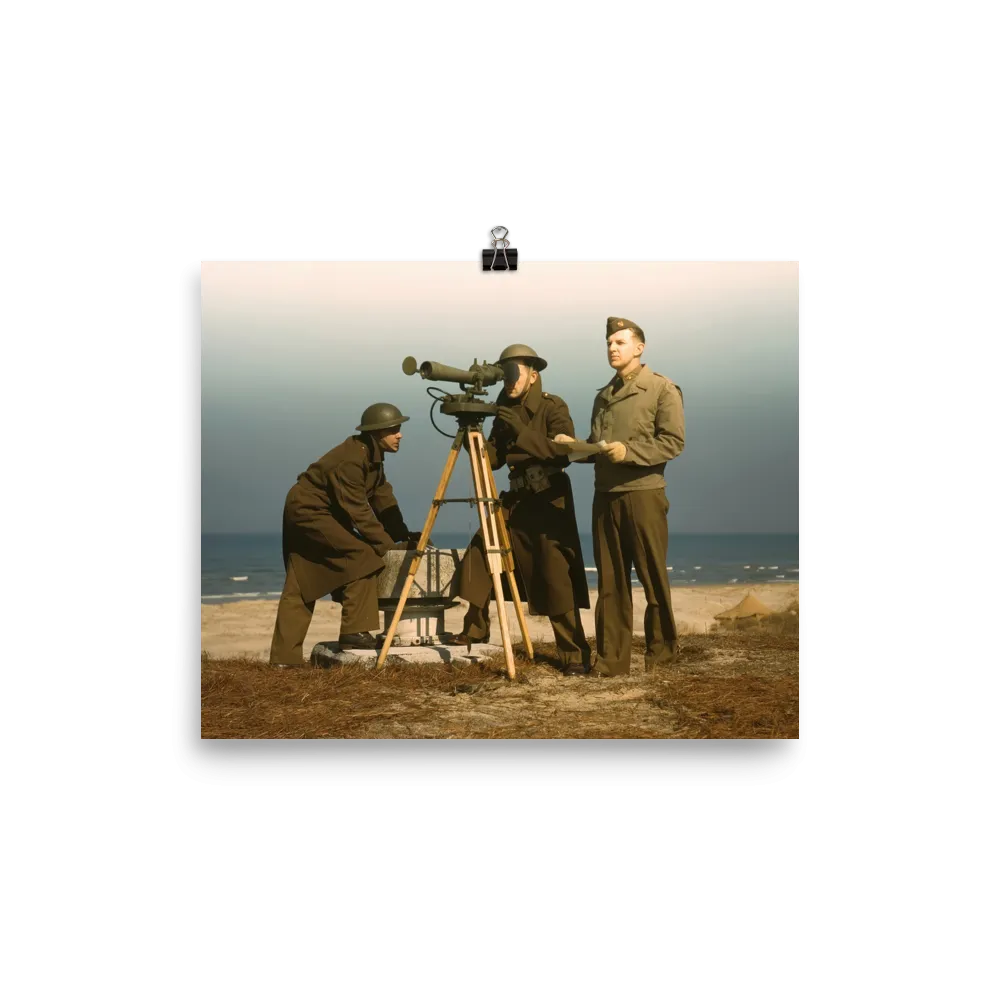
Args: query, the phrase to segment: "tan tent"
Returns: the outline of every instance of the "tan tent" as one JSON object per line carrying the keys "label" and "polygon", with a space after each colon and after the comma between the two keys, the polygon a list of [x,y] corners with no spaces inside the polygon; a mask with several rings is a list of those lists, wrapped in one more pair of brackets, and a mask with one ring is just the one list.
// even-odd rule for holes
{"label": "tan tent", "polygon": [[750,593],[735,606],[716,615],[714,618],[732,620],[753,617],[757,618],[773,614],[772,610]]}

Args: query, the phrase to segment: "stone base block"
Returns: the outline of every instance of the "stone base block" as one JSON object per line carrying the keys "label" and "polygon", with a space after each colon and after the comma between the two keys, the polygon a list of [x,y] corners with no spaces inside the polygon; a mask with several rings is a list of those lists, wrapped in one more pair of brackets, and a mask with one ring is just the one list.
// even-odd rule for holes
{"label": "stone base block", "polygon": [[[415,598],[408,601],[404,608],[393,638],[393,645],[435,645],[439,636],[445,633],[445,611],[457,605],[456,600],[437,598]],[[380,599],[379,603],[386,629],[391,621],[397,606],[397,601]],[[384,627],[378,637],[384,637]]]}
{"label": "stone base block", "polygon": [[[458,665],[481,662],[497,654],[503,655],[503,647],[492,643],[474,643],[469,652],[465,646],[432,645],[410,646],[391,646],[389,657],[396,663],[452,663]],[[378,650],[349,649],[341,651],[337,642],[320,642],[313,648],[310,661],[315,666],[332,667],[349,663],[359,663],[368,667],[374,667],[378,656]]]}

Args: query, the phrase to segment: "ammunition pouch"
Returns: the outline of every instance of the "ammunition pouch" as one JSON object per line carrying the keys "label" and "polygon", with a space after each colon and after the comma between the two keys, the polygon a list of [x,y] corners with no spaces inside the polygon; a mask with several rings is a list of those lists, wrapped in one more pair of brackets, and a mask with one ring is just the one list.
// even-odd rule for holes
{"label": "ammunition pouch", "polygon": [[551,488],[552,484],[550,477],[558,473],[565,472],[562,467],[552,465],[533,464],[520,467],[519,474],[511,474],[509,479],[511,490],[517,492],[525,491],[533,493],[539,493]]}

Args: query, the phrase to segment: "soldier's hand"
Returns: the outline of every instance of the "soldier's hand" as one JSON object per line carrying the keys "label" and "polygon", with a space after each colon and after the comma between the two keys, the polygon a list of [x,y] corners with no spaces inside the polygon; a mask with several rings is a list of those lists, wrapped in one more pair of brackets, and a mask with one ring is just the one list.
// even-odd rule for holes
{"label": "soldier's hand", "polygon": [[528,426],[521,410],[516,410],[510,407],[503,406],[499,406],[497,416],[506,423],[517,433],[524,429]]}
{"label": "soldier's hand", "polygon": [[556,435],[552,440],[557,443],[566,444],[573,443],[576,439],[566,434],[562,433]]}
{"label": "soldier's hand", "polygon": [[622,442],[604,442],[603,455],[616,464],[624,461],[627,453],[627,448]]}

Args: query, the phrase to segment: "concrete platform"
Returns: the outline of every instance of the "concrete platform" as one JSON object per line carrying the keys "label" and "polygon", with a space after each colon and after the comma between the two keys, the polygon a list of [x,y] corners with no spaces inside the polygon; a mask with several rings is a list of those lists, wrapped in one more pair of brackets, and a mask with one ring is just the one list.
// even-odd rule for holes
{"label": "concrete platform", "polygon": [[[434,645],[402,646],[392,646],[388,657],[396,663],[452,663],[458,665],[477,663],[498,654],[503,655],[503,646],[491,643],[473,643],[470,653],[465,646]],[[374,668],[378,655],[378,650],[352,649],[341,651],[337,642],[319,642],[313,648],[310,661],[313,665],[327,668],[350,663],[359,663],[370,668]]]}

